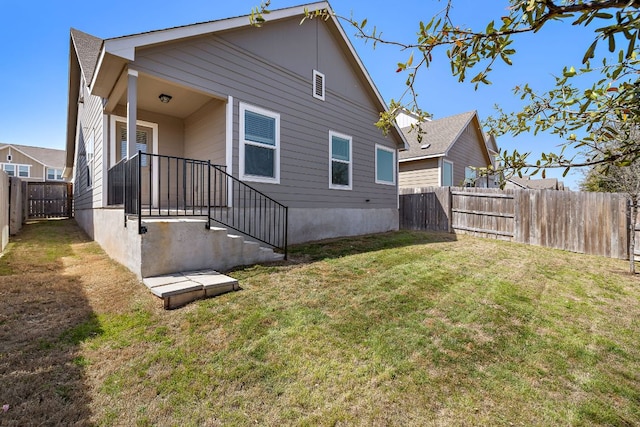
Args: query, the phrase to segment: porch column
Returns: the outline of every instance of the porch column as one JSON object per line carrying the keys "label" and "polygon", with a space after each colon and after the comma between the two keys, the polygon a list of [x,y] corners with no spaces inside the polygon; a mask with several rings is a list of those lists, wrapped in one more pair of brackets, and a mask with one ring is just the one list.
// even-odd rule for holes
{"label": "porch column", "polygon": [[128,72],[127,91],[127,158],[129,159],[136,154],[136,137],[137,115],[137,85],[138,71],[129,68]]}

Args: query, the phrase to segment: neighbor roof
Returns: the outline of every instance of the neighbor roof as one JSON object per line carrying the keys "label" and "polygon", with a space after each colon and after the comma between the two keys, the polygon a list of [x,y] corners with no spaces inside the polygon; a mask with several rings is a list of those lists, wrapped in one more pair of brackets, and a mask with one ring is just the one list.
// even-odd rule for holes
{"label": "neighbor roof", "polygon": [[[399,160],[414,160],[418,158],[429,158],[445,156],[448,151],[471,121],[477,115],[476,111],[471,111],[439,119],[421,123],[422,135],[422,140],[418,142],[418,132],[416,128],[406,127],[401,129],[409,145],[408,149],[399,153]],[[420,148],[427,146],[427,148]]]}
{"label": "neighbor roof", "polygon": [[519,177],[515,176],[508,179],[511,182],[517,186],[527,189],[553,189],[555,190],[564,188],[564,185],[555,178],[529,179],[531,178],[527,176]]}
{"label": "neighbor roof", "polygon": [[46,166],[58,168],[63,168],[65,163],[65,151],[63,150],[38,147],[13,144],[5,144],[0,146],[0,150],[7,147],[11,147],[34,159],[38,162]]}

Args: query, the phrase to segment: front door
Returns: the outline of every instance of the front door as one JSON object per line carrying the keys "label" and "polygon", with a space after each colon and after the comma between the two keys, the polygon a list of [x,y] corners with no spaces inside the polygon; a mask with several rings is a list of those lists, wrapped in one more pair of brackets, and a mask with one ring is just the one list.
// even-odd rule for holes
{"label": "front door", "polygon": [[[153,161],[152,157],[146,155],[142,155],[141,160],[141,175],[142,179],[141,192],[141,198],[143,206],[157,206],[157,189],[150,184],[153,182]],[[115,163],[119,162],[123,159],[127,157],[127,128],[126,123],[117,120],[115,128],[116,147],[114,147],[115,157]],[[136,132],[136,154],[138,150],[143,153],[153,153],[153,128],[146,126],[138,125]],[[151,188],[153,188],[153,194],[151,194]]]}

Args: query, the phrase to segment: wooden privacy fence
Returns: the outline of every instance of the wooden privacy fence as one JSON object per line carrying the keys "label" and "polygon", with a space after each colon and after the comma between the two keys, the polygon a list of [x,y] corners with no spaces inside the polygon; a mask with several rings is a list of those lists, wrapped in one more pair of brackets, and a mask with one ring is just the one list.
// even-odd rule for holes
{"label": "wooden privacy fence", "polygon": [[[402,189],[400,199],[400,228],[456,232],[566,250],[574,252],[624,259],[629,259],[629,240],[632,222],[629,216],[629,202],[624,194],[579,192],[546,190],[511,190],[445,187],[433,188]],[[634,222],[637,242],[640,237],[640,225],[637,218]],[[637,248],[636,256],[640,258],[640,252]]]}
{"label": "wooden privacy fence", "polygon": [[32,219],[39,218],[72,217],[72,184],[64,182],[27,182],[27,194],[28,218]]}

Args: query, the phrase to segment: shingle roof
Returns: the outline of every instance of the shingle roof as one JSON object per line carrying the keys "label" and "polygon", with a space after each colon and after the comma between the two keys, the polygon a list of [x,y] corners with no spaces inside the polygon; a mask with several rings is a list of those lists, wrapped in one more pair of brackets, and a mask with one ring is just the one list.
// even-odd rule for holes
{"label": "shingle roof", "polygon": [[96,67],[103,41],[104,40],[73,28],[71,30],[71,37],[73,41],[85,82],[89,83],[91,80]]}
{"label": "shingle roof", "polygon": [[62,169],[65,165],[65,151],[63,150],[38,147],[13,144],[0,144],[0,148],[10,146],[35,159],[46,166]]}
{"label": "shingle roof", "polygon": [[[418,132],[408,127],[401,129],[409,144],[409,149],[399,152],[399,159],[404,160],[421,157],[438,157],[444,155],[476,114],[476,111],[471,111],[440,119],[425,122],[421,125],[423,133],[422,136],[422,141],[418,142]],[[428,144],[428,148],[420,148]]]}
{"label": "shingle roof", "polygon": [[561,187],[565,187],[555,178],[531,179],[528,177],[512,177],[507,180],[523,188],[534,189],[558,189]]}

